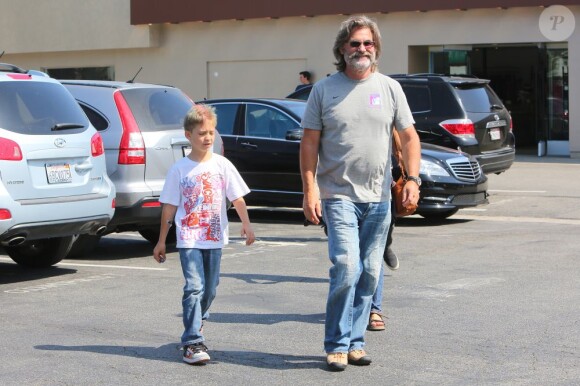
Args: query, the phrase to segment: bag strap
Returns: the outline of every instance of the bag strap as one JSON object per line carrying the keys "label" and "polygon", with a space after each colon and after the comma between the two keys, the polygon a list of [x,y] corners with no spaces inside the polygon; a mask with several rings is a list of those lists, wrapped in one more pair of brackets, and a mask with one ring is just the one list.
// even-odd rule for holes
{"label": "bag strap", "polygon": [[392,150],[401,170],[401,174],[404,180],[406,180],[407,176],[402,154],[402,147],[400,138],[398,132],[394,126],[392,132]]}

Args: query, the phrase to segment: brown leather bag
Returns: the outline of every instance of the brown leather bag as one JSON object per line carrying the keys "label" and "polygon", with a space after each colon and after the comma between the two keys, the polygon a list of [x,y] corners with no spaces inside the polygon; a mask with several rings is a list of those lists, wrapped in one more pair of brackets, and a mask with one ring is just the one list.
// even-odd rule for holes
{"label": "brown leather bag", "polygon": [[395,206],[396,217],[405,217],[414,214],[417,208],[417,204],[409,204],[407,207],[403,206],[403,188],[407,180],[407,175],[403,160],[401,144],[397,130],[393,127],[393,131],[392,142],[393,140],[392,149],[393,153],[399,165],[402,174],[392,187],[391,190],[392,196]]}

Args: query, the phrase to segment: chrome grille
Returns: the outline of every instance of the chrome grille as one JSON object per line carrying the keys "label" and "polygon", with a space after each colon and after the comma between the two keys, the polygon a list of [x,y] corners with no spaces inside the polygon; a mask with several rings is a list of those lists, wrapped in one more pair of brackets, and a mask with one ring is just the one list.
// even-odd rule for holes
{"label": "chrome grille", "polygon": [[456,178],[462,181],[475,182],[481,178],[482,172],[479,163],[476,161],[471,161],[465,157],[460,157],[456,158],[450,159],[447,162],[452,172]]}

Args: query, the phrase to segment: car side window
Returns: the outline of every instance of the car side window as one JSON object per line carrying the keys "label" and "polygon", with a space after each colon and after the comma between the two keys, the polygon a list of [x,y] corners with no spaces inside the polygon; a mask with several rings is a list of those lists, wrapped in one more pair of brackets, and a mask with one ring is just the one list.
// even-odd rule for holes
{"label": "car side window", "polygon": [[83,104],[79,104],[87,116],[92,125],[94,126],[97,131],[101,131],[105,130],[109,127],[109,123],[107,119],[101,114],[95,110]]}
{"label": "car side window", "polygon": [[403,90],[406,96],[411,112],[415,113],[420,112],[427,112],[432,109],[431,102],[431,97],[429,89],[427,86],[419,85],[403,85]]}
{"label": "car side window", "polygon": [[280,139],[285,139],[286,132],[294,128],[292,120],[284,113],[268,106],[247,104],[246,113],[246,136]]}
{"label": "car side window", "polygon": [[222,135],[233,135],[236,116],[238,108],[238,104],[229,103],[225,104],[221,104],[213,105],[216,111],[217,118],[217,126],[218,132]]}

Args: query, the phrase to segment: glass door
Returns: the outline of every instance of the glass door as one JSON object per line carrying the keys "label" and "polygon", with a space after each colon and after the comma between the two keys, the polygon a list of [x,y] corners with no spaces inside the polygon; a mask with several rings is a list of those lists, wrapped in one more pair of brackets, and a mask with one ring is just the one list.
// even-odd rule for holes
{"label": "glass door", "polygon": [[569,116],[568,85],[568,49],[550,49],[548,46],[547,53],[546,84],[546,108],[545,123],[547,131],[547,139],[550,141],[569,141]]}

